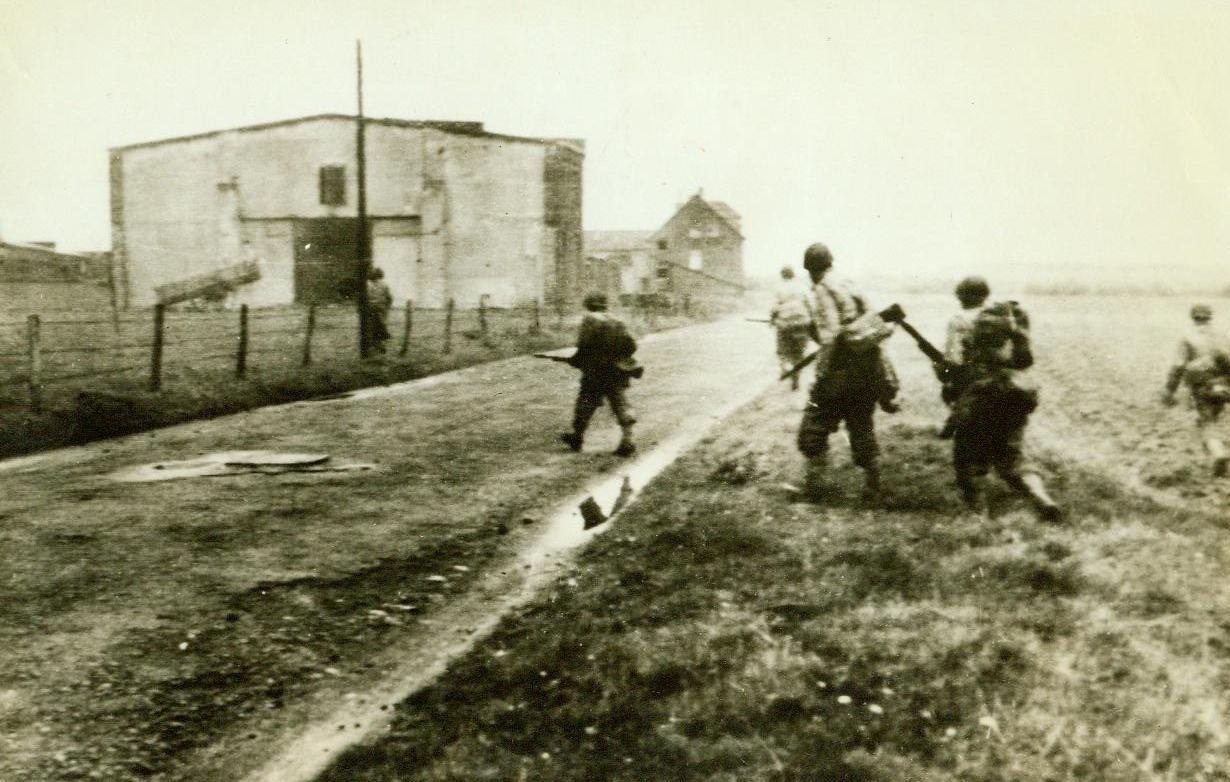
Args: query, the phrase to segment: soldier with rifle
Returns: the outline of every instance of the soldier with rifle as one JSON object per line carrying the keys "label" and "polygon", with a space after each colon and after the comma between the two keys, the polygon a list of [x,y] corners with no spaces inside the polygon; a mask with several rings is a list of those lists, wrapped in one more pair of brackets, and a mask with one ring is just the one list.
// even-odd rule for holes
{"label": "soldier with rifle", "polygon": [[805,460],[804,494],[814,501],[823,500],[827,491],[824,482],[830,438],[844,422],[848,433],[854,463],[864,471],[863,499],[871,503],[878,497],[880,486],[878,450],[874,429],[874,413],[878,402],[887,412],[895,412],[896,376],[880,349],[880,344],[891,335],[891,327],[869,308],[865,299],[846,284],[826,279],[834,259],[825,244],[816,243],[808,247],[804,255],[804,264],[813,284],[809,304],[809,334],[818,346],[816,351],[783,375],[783,379],[815,361],[816,373],[797,438],[797,445]]}
{"label": "soldier with rifle", "polygon": [[1176,403],[1175,394],[1181,383],[1187,386],[1197,414],[1197,425],[1203,447],[1212,459],[1214,477],[1225,477],[1230,466],[1230,458],[1221,437],[1215,431],[1216,424],[1230,398],[1230,346],[1225,337],[1214,330],[1211,324],[1213,313],[1211,306],[1197,303],[1190,310],[1192,326],[1188,333],[1180,340],[1176,356],[1168,375],[1162,400],[1170,407]]}
{"label": "soldier with rifle", "polygon": [[[943,355],[945,360],[942,364],[937,364],[937,374],[942,384],[941,399],[951,409],[965,387],[963,367],[965,363],[965,342],[972,329],[974,321],[990,294],[989,284],[982,277],[972,276],[961,279],[954,291],[962,310],[953,315],[948,324]],[[950,412],[938,435],[946,440],[952,438],[955,431],[955,415]],[[941,374],[940,367],[945,368]]]}
{"label": "soldier with rifle", "polygon": [[975,512],[985,513],[984,500],[979,483],[992,466],[1008,486],[1029,499],[1041,518],[1054,521],[1061,517],[1061,509],[1048,494],[1042,477],[1023,457],[1023,439],[1028,417],[1037,406],[1037,391],[1020,382],[1018,373],[1033,364],[1028,317],[1015,301],[1007,301],[983,308],[973,319],[962,343],[962,364],[955,364],[904,320],[904,313],[885,318],[896,322],[911,335],[934,365],[942,383],[955,382],[957,393],[953,403],[953,460],[957,485],[967,506]]}
{"label": "soldier with rifle", "polygon": [[593,415],[604,401],[609,405],[621,429],[622,437],[613,454],[623,457],[631,456],[637,451],[631,435],[636,420],[625,394],[632,378],[642,377],[643,369],[635,360],[636,343],[623,322],[607,313],[607,299],[604,294],[594,293],[585,297],[584,306],[587,311],[580,326],[576,350],[570,357],[537,356],[567,363],[582,372],[580,388],[575,402],[572,431],[561,435],[560,440],[576,453],[582,449],[585,431]]}
{"label": "soldier with rifle", "polygon": [[[768,322],[775,328],[777,353],[783,373],[802,360],[809,339],[810,315],[806,288],[796,282],[793,268],[784,265],[780,273],[782,280],[775,292],[774,302]],[[796,391],[799,386],[798,372],[791,375],[791,389]]]}

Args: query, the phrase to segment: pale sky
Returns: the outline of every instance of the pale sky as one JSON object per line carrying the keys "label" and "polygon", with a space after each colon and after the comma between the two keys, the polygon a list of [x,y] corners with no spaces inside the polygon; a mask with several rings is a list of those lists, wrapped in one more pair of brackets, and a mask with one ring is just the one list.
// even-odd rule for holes
{"label": "pale sky", "polygon": [[594,0],[501,2],[392,0],[308,1],[0,0],[0,235],[11,241],[54,240],[67,249],[109,249],[107,147],[325,112],[354,113],[354,40],[363,39],[367,114],[399,118],[478,120],[494,132],[586,139],[584,218],[586,229],[654,229],[699,188],[743,213],[746,266],[755,274],[798,263],[806,243],[825,240],[848,275],[949,276],[970,273],[1062,277],[1084,272],[1166,280],[1199,277],[1230,283],[1230,2],[986,0],[660,2]]}

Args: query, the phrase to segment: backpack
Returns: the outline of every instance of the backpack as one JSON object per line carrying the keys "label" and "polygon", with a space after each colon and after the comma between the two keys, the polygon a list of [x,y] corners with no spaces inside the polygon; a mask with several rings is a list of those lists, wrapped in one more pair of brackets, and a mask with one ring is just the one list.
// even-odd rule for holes
{"label": "backpack", "polygon": [[1029,347],[1029,316],[1017,301],[1005,301],[989,305],[978,312],[974,319],[969,333],[966,338],[966,354],[975,356],[999,350],[1007,340],[1015,334],[1019,335],[1018,340],[1023,338],[1025,347]]}

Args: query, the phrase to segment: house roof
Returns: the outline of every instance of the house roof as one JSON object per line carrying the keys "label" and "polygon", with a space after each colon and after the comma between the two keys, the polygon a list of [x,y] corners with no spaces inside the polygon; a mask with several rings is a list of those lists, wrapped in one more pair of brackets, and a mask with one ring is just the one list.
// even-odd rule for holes
{"label": "house roof", "polygon": [[[585,142],[581,139],[514,136],[486,131],[482,122],[437,120],[409,120],[386,118],[365,117],[366,124],[410,128],[429,128],[452,134],[518,142],[559,145],[584,155]],[[302,123],[324,120],[339,120],[354,121],[358,119],[357,115],[327,113],[251,125],[216,130],[113,147],[110,151],[115,152],[197,140],[233,132],[255,132]]]}
{"label": "house roof", "polygon": [[655,231],[620,230],[608,231],[585,231],[584,236],[584,244],[586,252],[614,251],[640,249],[650,245]]}
{"label": "house roof", "polygon": [[721,201],[714,201],[702,199],[714,211],[735,229],[737,232],[741,233],[741,215],[726,203]]}

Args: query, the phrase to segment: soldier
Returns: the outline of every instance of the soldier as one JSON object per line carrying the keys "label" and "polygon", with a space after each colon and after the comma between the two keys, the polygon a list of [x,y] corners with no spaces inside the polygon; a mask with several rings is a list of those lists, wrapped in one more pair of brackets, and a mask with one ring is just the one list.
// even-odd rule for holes
{"label": "soldier", "polygon": [[581,451],[585,431],[592,416],[605,399],[621,428],[622,436],[614,454],[623,457],[631,456],[636,450],[631,436],[636,419],[625,395],[632,377],[640,377],[642,370],[633,357],[637,345],[622,322],[607,313],[606,295],[595,293],[584,298],[584,307],[588,312],[581,322],[576,351],[567,362],[582,372],[581,383],[575,406],[572,431],[559,438],[574,451]]}
{"label": "soldier", "polygon": [[1168,376],[1162,401],[1170,407],[1176,403],[1175,394],[1181,382],[1185,381],[1197,412],[1197,425],[1203,446],[1213,461],[1214,477],[1224,477],[1230,464],[1225,445],[1214,429],[1224,407],[1230,399],[1230,349],[1224,337],[1216,332],[1211,324],[1213,312],[1209,305],[1197,304],[1190,309],[1190,316],[1194,325],[1180,341],[1175,359]]}
{"label": "soldier", "polygon": [[[785,265],[780,272],[782,282],[775,293],[775,300],[770,315],[770,323],[776,330],[776,347],[782,374],[802,361],[809,338],[810,318],[806,289],[796,282],[793,268]],[[796,391],[799,386],[799,372],[791,375],[791,388]]]}
{"label": "soldier", "polygon": [[877,445],[874,429],[874,412],[878,401],[888,412],[895,412],[896,378],[878,345],[891,334],[891,328],[871,313],[865,299],[844,283],[825,279],[834,261],[826,245],[818,243],[807,247],[803,263],[813,283],[809,306],[811,317],[809,336],[817,342],[816,374],[798,434],[797,445],[806,460],[804,493],[815,502],[824,498],[825,490],[823,480],[827,465],[828,439],[845,422],[854,463],[865,472],[863,499],[871,503],[878,497],[880,482]]}
{"label": "soldier", "polygon": [[1030,343],[1028,318],[1015,302],[1004,302],[983,309],[974,319],[969,333],[964,341],[963,366],[966,375],[954,406],[953,453],[957,484],[968,507],[975,512],[986,512],[979,482],[991,466],[1010,487],[1030,500],[1041,518],[1054,521],[1060,518],[1061,510],[1049,495],[1041,476],[1024,460],[1022,451],[1024,432],[1028,417],[1037,406],[1037,391],[1019,384],[1017,373],[1032,366],[1034,360]]}
{"label": "soldier", "polygon": [[390,289],[384,281],[384,271],[376,266],[368,269],[367,294],[367,312],[368,344],[376,354],[385,354],[386,344],[390,336],[387,326],[387,318],[393,299]]}
{"label": "soldier", "polygon": [[[941,397],[945,404],[951,408],[960,394],[963,384],[964,344],[972,328],[974,321],[990,294],[990,287],[984,278],[973,276],[960,280],[954,291],[962,310],[952,316],[947,327],[944,355],[948,365],[939,369],[942,384]],[[947,440],[953,436],[955,425],[954,415],[950,413],[938,435]]]}

